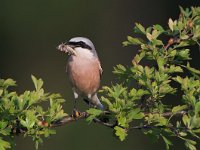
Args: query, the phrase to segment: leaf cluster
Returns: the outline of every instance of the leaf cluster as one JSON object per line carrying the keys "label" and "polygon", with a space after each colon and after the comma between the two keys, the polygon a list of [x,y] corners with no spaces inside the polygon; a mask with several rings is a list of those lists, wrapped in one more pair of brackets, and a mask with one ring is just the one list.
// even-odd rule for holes
{"label": "leaf cluster", "polygon": [[[36,149],[38,148],[38,144],[43,142],[43,137],[47,137],[51,135],[51,134],[55,134],[55,130],[50,129],[50,124],[55,121],[67,115],[64,112],[61,105],[64,101],[59,94],[55,94],[45,93],[42,87],[44,82],[40,79],[36,79],[33,75],[32,78],[35,88],[35,90],[31,91],[26,91],[22,94],[18,94],[9,90],[10,87],[16,86],[16,82],[11,79],[0,79],[0,150],[4,150],[12,147],[11,142],[7,140],[9,139],[4,137],[8,136],[12,138],[16,135],[22,132],[24,136],[30,136],[35,142]],[[43,106],[48,105],[48,107],[42,107],[41,103],[48,103]]]}
{"label": "leaf cluster", "polygon": [[[139,51],[133,59],[132,61],[132,65],[127,67],[120,64],[114,68],[114,73],[119,77],[120,82],[111,86],[107,86],[103,87],[102,92],[106,94],[101,99],[105,104],[110,112],[110,121],[115,122],[114,132],[122,142],[125,139],[131,129],[142,129],[143,133],[149,135],[153,140],[163,139],[166,145],[166,149],[169,149],[173,144],[168,138],[173,136],[183,140],[187,149],[195,150],[196,140],[199,140],[200,126],[200,70],[191,67],[190,62],[190,48],[195,45],[200,46],[200,7],[193,7],[184,9],[180,6],[180,14],[178,20],[169,19],[167,29],[158,24],[146,28],[137,22],[134,29],[135,36],[128,36],[126,41],[122,42],[124,46],[130,46],[135,45],[139,47]],[[171,100],[167,98],[169,94],[179,104],[176,105],[169,104]],[[149,65],[143,65],[144,61],[149,61]],[[195,53],[199,54],[198,48]],[[139,33],[140,38],[136,37]],[[181,97],[177,96],[182,93]],[[101,114],[96,114],[97,116]]]}

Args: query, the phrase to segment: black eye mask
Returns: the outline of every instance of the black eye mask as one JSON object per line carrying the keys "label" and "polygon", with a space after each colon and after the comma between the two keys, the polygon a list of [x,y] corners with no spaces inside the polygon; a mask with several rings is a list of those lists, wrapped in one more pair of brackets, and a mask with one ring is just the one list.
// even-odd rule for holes
{"label": "black eye mask", "polygon": [[86,48],[87,49],[92,50],[92,48],[84,42],[82,41],[78,42],[68,42],[69,45],[72,45],[76,47]]}

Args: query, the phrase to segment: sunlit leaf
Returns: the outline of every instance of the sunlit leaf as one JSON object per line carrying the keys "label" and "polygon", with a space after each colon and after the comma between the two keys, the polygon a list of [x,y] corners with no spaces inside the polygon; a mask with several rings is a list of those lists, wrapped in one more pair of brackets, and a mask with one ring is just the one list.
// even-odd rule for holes
{"label": "sunlit leaf", "polygon": [[124,141],[127,135],[126,130],[118,126],[114,126],[116,127],[114,128],[116,132],[115,131],[116,136],[118,136],[121,141]]}

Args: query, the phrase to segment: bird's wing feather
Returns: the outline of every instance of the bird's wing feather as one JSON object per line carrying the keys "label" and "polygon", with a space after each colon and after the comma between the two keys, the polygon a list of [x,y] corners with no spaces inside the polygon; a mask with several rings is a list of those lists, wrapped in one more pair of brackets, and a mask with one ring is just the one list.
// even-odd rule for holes
{"label": "bird's wing feather", "polygon": [[99,66],[100,77],[101,77],[103,73],[103,68],[102,70],[101,64],[99,60],[100,59],[97,59]]}

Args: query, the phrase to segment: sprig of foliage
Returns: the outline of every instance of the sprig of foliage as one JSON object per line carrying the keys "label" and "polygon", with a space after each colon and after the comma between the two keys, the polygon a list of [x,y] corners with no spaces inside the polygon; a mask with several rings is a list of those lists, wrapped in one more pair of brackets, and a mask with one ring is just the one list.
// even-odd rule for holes
{"label": "sprig of foliage", "polygon": [[[136,45],[140,46],[139,53],[134,58],[131,66],[126,67],[120,64],[114,68],[114,72],[119,78],[121,82],[110,87],[106,86],[101,90],[106,94],[101,99],[107,106],[110,113],[110,121],[115,122],[114,129],[116,135],[122,141],[125,139],[129,131],[133,129],[143,129],[142,133],[149,135],[154,139],[162,138],[166,145],[166,149],[168,149],[174,144],[167,138],[173,136],[183,140],[187,148],[191,150],[196,150],[196,140],[199,140],[200,126],[200,70],[191,67],[189,63],[190,59],[190,47],[194,45],[200,45],[200,7],[193,7],[190,9],[184,9],[180,7],[180,17],[176,20],[169,19],[167,29],[158,24],[146,28],[137,22],[134,29],[135,37],[130,36],[127,37],[127,41],[123,42],[123,46]],[[172,95],[179,104],[174,106],[166,104],[166,101],[170,101],[165,97],[168,95]],[[144,66],[142,62],[148,60],[150,65]],[[178,97],[176,93],[182,93],[182,97]],[[185,75],[185,72],[190,72],[190,75]],[[140,38],[136,37],[137,34],[141,34]],[[167,44],[164,39],[169,38]],[[195,52],[199,55],[198,48]],[[102,114],[97,113],[96,117]]]}
{"label": "sprig of foliage", "polygon": [[[31,76],[36,90],[30,91],[26,91],[22,94],[18,94],[14,92],[9,91],[9,87],[16,86],[16,82],[11,79],[0,79],[0,137],[0,150],[4,150],[12,147],[11,142],[6,140],[5,137],[8,136],[12,137],[17,134],[22,133],[26,136],[30,136],[35,142],[36,149],[38,149],[38,144],[43,142],[43,137],[48,137],[52,134],[55,134],[55,130],[52,130],[50,127],[51,122],[53,122],[62,118],[67,115],[64,112],[61,105],[64,101],[59,94],[55,94],[45,93],[43,87],[42,89],[43,83],[42,79],[37,79],[33,76]],[[44,102],[49,104],[48,108],[43,108],[40,104]]]}

